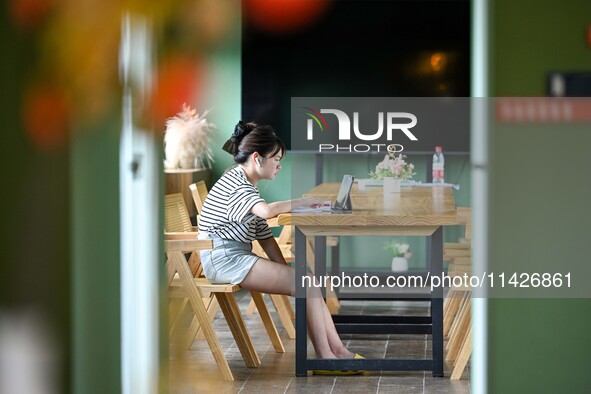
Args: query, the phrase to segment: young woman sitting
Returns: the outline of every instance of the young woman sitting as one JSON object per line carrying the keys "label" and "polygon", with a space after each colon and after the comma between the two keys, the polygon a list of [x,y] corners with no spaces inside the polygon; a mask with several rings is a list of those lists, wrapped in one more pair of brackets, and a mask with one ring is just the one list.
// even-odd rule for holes
{"label": "young woman sitting", "polygon": [[[317,206],[323,202],[318,198],[312,197],[269,203],[260,196],[257,187],[260,180],[273,180],[281,168],[281,160],[285,153],[285,146],[270,126],[239,122],[223,149],[232,155],[237,165],[228,171],[215,183],[203,205],[199,221],[199,239],[213,240],[213,249],[200,252],[205,275],[212,283],[233,283],[250,290],[273,294],[295,295],[295,270],[287,265],[265,220],[290,211],[294,208]],[[339,337],[331,316],[318,288],[307,288],[307,320],[308,332],[318,358],[362,358],[348,350]],[[269,259],[263,258],[251,252],[253,240],[258,240]],[[314,371],[323,374],[355,374],[363,371]]]}

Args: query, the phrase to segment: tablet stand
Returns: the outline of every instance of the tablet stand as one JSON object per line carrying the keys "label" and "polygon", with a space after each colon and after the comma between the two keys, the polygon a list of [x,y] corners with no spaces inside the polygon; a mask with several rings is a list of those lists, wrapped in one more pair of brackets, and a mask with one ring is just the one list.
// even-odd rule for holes
{"label": "tablet stand", "polygon": [[331,209],[332,214],[333,213],[351,213],[353,209],[350,194],[348,193],[345,198],[341,207],[337,204],[334,205],[336,206]]}

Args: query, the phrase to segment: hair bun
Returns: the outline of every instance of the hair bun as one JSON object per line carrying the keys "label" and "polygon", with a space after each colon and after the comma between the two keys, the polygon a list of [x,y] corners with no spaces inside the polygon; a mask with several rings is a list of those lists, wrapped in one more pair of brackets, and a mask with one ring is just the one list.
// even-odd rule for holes
{"label": "hair bun", "polygon": [[240,120],[236,125],[232,134],[230,138],[226,142],[222,148],[225,151],[235,156],[238,152],[238,147],[242,138],[247,134],[253,129],[251,125]]}
{"label": "hair bun", "polygon": [[250,131],[251,130],[247,130],[248,126],[247,124],[240,120],[236,125],[233,133],[231,137],[231,138],[238,139],[242,137]]}

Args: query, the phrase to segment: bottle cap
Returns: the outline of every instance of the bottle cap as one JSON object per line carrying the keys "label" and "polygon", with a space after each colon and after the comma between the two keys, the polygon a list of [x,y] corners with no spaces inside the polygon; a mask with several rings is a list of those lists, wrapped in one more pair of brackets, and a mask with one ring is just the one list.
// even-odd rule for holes
{"label": "bottle cap", "polygon": [[436,146],[435,149],[436,152],[440,152],[442,151],[442,147],[440,146]]}

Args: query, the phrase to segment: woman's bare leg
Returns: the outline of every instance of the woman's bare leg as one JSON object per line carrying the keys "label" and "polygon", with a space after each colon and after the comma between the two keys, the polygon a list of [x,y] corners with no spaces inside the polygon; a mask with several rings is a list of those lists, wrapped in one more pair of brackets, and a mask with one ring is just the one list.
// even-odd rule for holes
{"label": "woman's bare leg", "polygon": [[[310,287],[307,293],[307,324],[309,334],[318,358],[351,358],[355,355],[346,349],[339,337],[329,312],[318,288]],[[295,270],[290,267],[261,258],[255,264],[249,273],[240,285],[247,289],[266,293],[277,294],[295,295]]]}
{"label": "woman's bare leg", "polygon": [[336,330],[333,319],[324,299],[320,298],[322,305],[325,319],[325,323],[327,328],[327,336],[330,347],[333,353],[339,358],[354,358],[355,354],[347,349],[343,343]]}
{"label": "woman's bare leg", "polygon": [[260,257],[240,285],[245,288],[265,293],[289,295],[293,296],[295,293],[295,274],[294,269],[284,264],[276,263]]}

